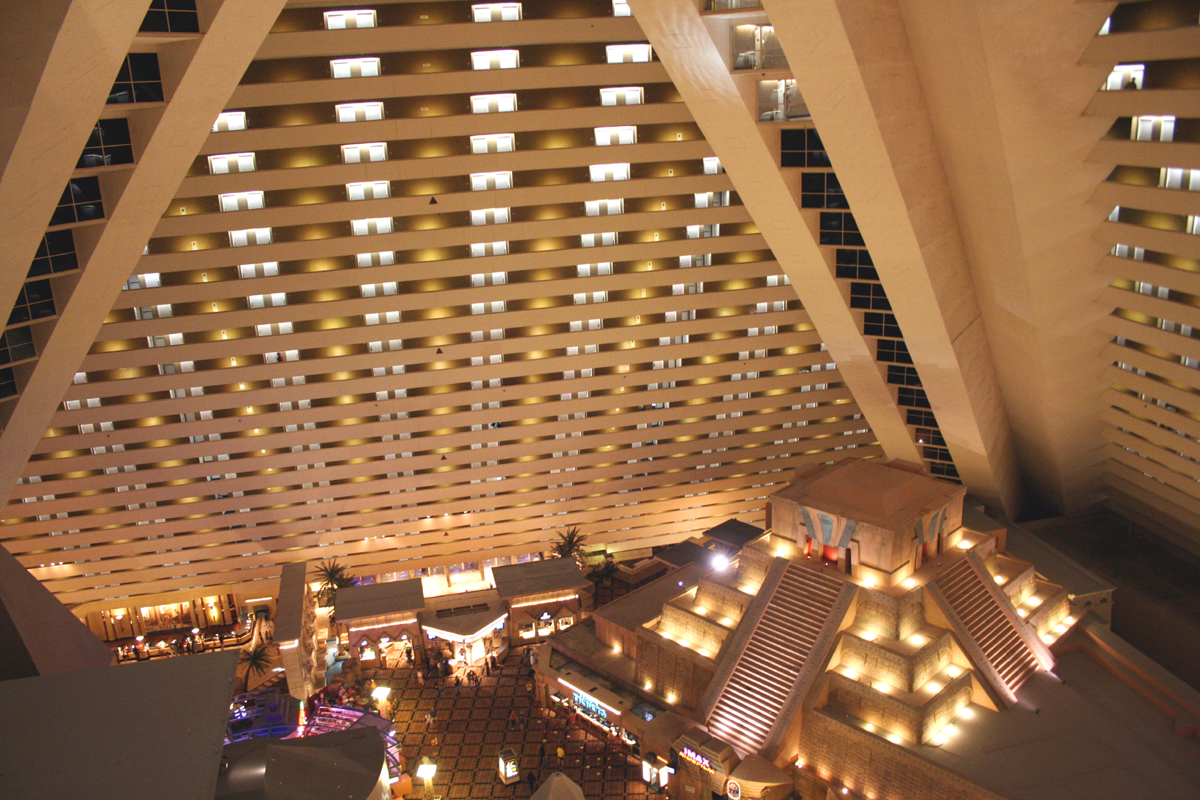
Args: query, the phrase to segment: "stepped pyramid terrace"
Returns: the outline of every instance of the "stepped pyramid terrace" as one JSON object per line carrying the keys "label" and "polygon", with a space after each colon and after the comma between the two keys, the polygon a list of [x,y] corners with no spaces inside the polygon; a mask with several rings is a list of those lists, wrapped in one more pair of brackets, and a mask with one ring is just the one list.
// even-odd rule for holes
{"label": "stepped pyramid terrace", "polygon": [[[731,559],[712,552],[597,610],[587,622],[551,637],[539,652],[539,688],[544,702],[571,707],[600,729],[639,743],[647,776],[675,797],[718,795],[763,798],[846,796],[874,798],[1079,798],[1077,784],[1027,778],[1053,766],[1067,773],[1127,769],[1167,796],[1194,791],[1200,763],[1173,760],[1197,749],[1173,735],[1196,736],[1195,693],[1176,693],[1157,734],[1171,749],[1139,764],[1152,748],[1094,695],[1120,687],[1137,670],[1157,667],[1123,664],[1127,646],[1106,629],[1110,592],[1073,568],[1052,565],[1092,592],[1076,592],[1043,576],[1035,565],[1005,552],[1009,529],[964,504],[965,488],[932,478],[910,464],[848,459],[804,471],[768,499],[768,529]],[[1125,797],[1126,786],[1089,782],[1089,797]],[[997,751],[1018,747],[1027,763],[1009,766]]]}

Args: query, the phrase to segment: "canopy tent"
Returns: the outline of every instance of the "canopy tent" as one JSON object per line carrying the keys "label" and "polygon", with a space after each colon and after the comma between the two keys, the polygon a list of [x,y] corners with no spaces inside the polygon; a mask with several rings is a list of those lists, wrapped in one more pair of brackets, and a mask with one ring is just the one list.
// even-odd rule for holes
{"label": "canopy tent", "polygon": [[577,784],[561,772],[554,772],[533,794],[530,800],[586,800],[583,791]]}

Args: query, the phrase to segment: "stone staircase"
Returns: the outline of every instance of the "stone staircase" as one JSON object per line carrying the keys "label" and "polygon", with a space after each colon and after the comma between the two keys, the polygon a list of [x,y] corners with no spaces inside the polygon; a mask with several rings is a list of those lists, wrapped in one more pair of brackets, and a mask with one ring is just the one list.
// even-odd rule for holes
{"label": "stone staircase", "polygon": [[986,570],[977,569],[970,558],[966,558],[945,571],[935,579],[935,585],[945,600],[947,614],[956,618],[966,633],[982,653],[987,664],[1011,696],[1040,665],[1039,659],[1023,632],[1016,627],[1021,623],[1011,618],[996,598],[1004,596],[988,583]]}
{"label": "stone staircase", "polygon": [[708,727],[713,734],[747,753],[756,753],[761,751],[828,621],[844,584],[834,576],[794,563],[789,565],[715,704],[708,720]]}

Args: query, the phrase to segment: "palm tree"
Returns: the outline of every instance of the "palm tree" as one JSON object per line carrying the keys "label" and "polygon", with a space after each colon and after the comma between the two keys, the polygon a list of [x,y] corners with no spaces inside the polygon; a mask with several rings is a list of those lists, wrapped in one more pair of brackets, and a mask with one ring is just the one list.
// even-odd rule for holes
{"label": "palm tree", "polygon": [[553,545],[552,552],[553,557],[573,558],[582,569],[585,565],[584,551],[583,544],[587,534],[581,534],[577,526],[573,526],[558,534],[560,540]]}
{"label": "palm tree", "polygon": [[599,585],[610,585],[614,575],[616,574],[618,567],[611,554],[607,554],[602,565],[597,566],[587,575]]}
{"label": "palm tree", "polygon": [[349,574],[346,566],[339,563],[336,558],[320,562],[317,568],[317,574],[321,581],[318,599],[320,606],[333,606],[336,600],[337,589],[357,584],[357,578]]}
{"label": "palm tree", "polygon": [[239,656],[237,685],[241,687],[234,693],[239,694],[246,692],[251,675],[260,676],[266,673],[270,668],[273,656],[270,645],[264,643],[260,643],[251,648],[242,650]]}

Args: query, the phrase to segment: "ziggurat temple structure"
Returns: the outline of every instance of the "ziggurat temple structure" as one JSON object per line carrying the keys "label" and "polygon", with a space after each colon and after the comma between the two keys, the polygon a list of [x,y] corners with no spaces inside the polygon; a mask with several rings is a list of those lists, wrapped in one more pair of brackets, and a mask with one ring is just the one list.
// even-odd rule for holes
{"label": "ziggurat temple structure", "polygon": [[1183,548],[1200,551],[1199,357],[1200,233],[1200,8],[1194,0],[1135,2],[869,2],[529,0],[523,3],[377,2],[351,8],[304,0],[58,0],[14,6],[2,29],[8,81],[0,137],[0,299],[11,312],[0,352],[0,481],[10,493],[0,530],[5,549],[78,614],[226,592],[271,595],[283,564],[336,557],[360,576],[477,571],[545,550],[569,526],[620,559],[691,537],[730,517],[765,525],[766,498],[807,469],[848,458],[904,461],[957,485],[995,514],[1070,513],[1099,503],[1143,521]]}

